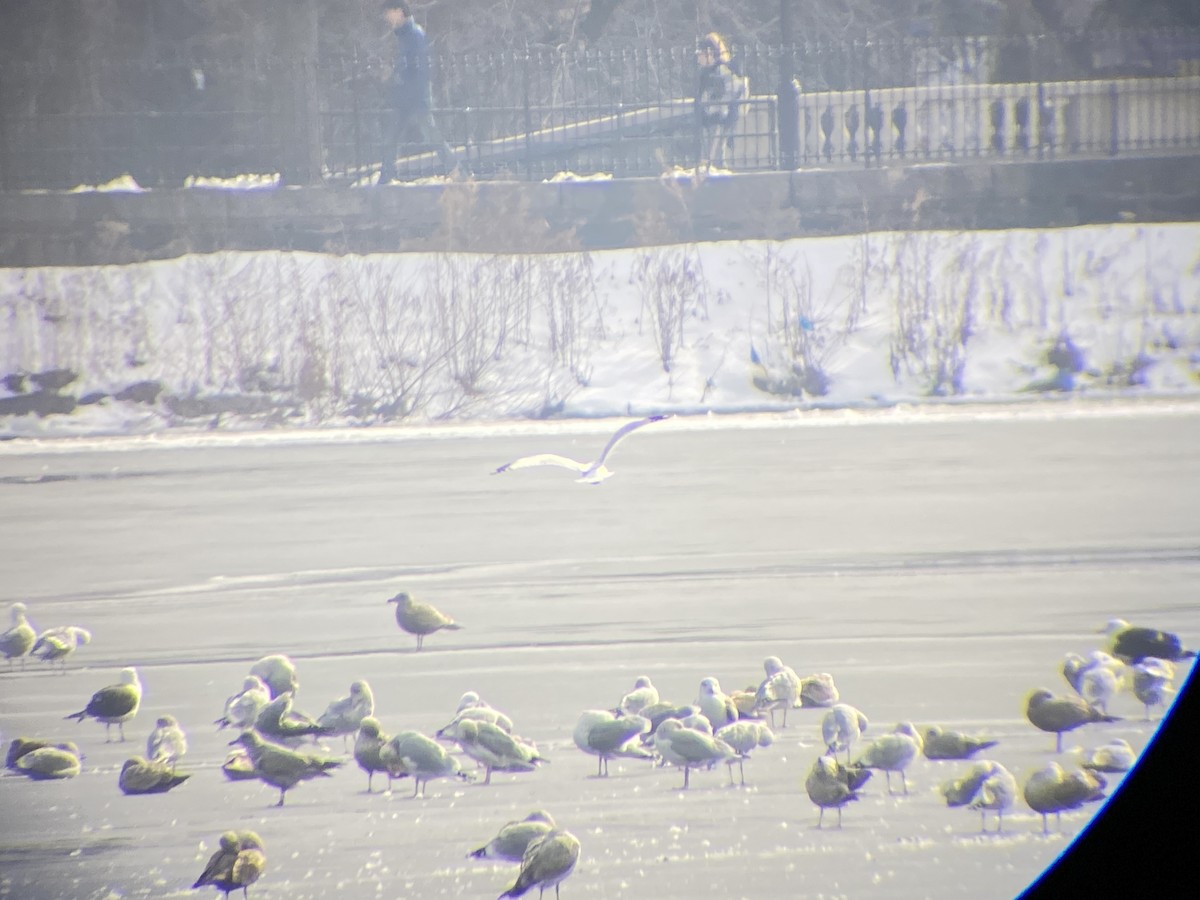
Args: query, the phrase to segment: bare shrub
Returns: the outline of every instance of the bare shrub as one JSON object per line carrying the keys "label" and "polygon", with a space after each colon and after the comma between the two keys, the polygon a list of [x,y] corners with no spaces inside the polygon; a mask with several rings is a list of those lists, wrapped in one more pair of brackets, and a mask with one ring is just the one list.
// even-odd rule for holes
{"label": "bare shrub", "polygon": [[639,254],[633,265],[633,278],[639,290],[643,320],[649,320],[657,354],[665,372],[669,373],[678,351],[684,344],[684,326],[690,317],[707,315],[707,287],[699,256],[693,246],[654,249]]}

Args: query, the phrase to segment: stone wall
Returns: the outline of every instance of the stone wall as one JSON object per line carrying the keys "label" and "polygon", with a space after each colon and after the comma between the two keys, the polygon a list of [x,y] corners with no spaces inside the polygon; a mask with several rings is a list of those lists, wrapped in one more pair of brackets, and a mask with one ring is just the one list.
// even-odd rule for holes
{"label": "stone wall", "polygon": [[0,196],[0,265],[11,266],[116,264],[226,249],[287,249],[341,253],[367,253],[414,250],[536,251],[579,248],[594,249],[722,239],[788,238],[882,230],[954,230],[1065,226],[1122,221],[1192,221],[1200,218],[1200,156],[917,165],[905,167],[836,169],[715,176],[696,182],[686,177],[545,183],[475,182],[351,189],[326,187],[239,191],[198,188],[139,192],[17,193]]}

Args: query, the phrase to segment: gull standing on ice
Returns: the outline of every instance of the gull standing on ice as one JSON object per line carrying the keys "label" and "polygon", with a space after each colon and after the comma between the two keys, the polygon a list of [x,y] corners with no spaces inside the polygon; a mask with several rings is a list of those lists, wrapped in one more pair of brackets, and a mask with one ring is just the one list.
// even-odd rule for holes
{"label": "gull standing on ice", "polygon": [[1003,812],[1013,806],[1017,792],[1016,780],[1010,771],[998,763],[994,763],[989,773],[979,786],[968,807],[979,810],[981,814],[981,833],[986,831],[986,812],[990,810],[995,811],[998,817],[997,834],[1002,831]]}
{"label": "gull standing on ice", "polygon": [[1104,630],[1109,637],[1109,653],[1129,663],[1138,663],[1148,656],[1175,662],[1196,656],[1195,651],[1185,650],[1178,635],[1146,627],[1133,626],[1124,620],[1119,618],[1110,620]]}
{"label": "gull standing on ice", "polygon": [[186,735],[174,716],[168,714],[158,718],[154,729],[147,740],[147,759],[152,762],[163,763],[173,771],[178,761],[187,751],[188,747]]}
{"label": "gull standing on ice", "polygon": [[1024,786],[1023,795],[1028,805],[1043,818],[1043,835],[1048,832],[1047,817],[1052,811],[1058,820],[1062,811],[1078,809],[1086,803],[1099,801],[1105,798],[1106,780],[1088,771],[1065,772],[1058,763],[1052,761],[1031,775]]}
{"label": "gull standing on ice", "polygon": [[324,712],[317,718],[317,724],[322,727],[324,735],[342,735],[345,743],[346,737],[358,731],[363,720],[373,714],[375,705],[372,690],[366,681],[360,680],[351,683],[349,695],[331,702]]}
{"label": "gull standing on ice", "polygon": [[241,744],[253,762],[255,777],[280,791],[279,801],[275,805],[280,807],[284,805],[286,792],[301,781],[319,777],[330,777],[329,771],[345,764],[342,760],[301,753],[263,740],[256,731],[250,730],[241,733],[230,745]]}
{"label": "gull standing on ice", "polygon": [[1062,734],[1088,723],[1117,721],[1118,717],[1108,715],[1097,709],[1080,697],[1068,696],[1056,697],[1047,689],[1038,689],[1031,693],[1027,699],[1026,712],[1027,717],[1034,726],[1043,731],[1056,733],[1056,753],[1062,753]]}
{"label": "gull standing on ice", "polygon": [[769,746],[773,743],[775,735],[765,723],[757,720],[743,719],[724,726],[715,733],[715,737],[729,745],[736,753],[736,758],[727,760],[731,785],[733,785],[732,766],[735,761],[739,765],[740,785],[745,786],[744,771],[744,762],[749,756],[751,752],[759,747]]}
{"label": "gull standing on ice", "polygon": [[645,425],[668,418],[666,415],[654,415],[625,424],[614,433],[596,460],[589,462],[582,462],[556,454],[537,454],[518,458],[497,468],[492,474],[499,474],[507,471],[538,466],[551,465],[569,469],[579,475],[576,483],[599,484],[614,473],[605,466],[605,461],[620,441],[635,430]]}
{"label": "gull standing on ice", "polygon": [[269,689],[270,699],[274,699],[284,692],[296,692],[299,687],[298,677],[295,666],[287,656],[278,654],[264,657],[256,662],[251,668],[249,674],[257,676],[262,680]]}
{"label": "gull standing on ice", "polygon": [[1165,695],[1172,690],[1171,683],[1176,673],[1173,664],[1167,660],[1153,657],[1145,657],[1139,662],[1133,665],[1132,688],[1134,695],[1144,705],[1146,719],[1149,720],[1151,707],[1157,705],[1165,705],[1166,701]]}
{"label": "gull standing on ice", "polygon": [[244,680],[242,690],[227,699],[224,714],[214,722],[219,728],[232,727],[243,730],[253,727],[259,714],[272,701],[267,684],[257,675],[248,675]]}
{"label": "gull standing on ice", "polygon": [[11,607],[12,627],[0,634],[0,650],[8,660],[11,670],[13,658],[20,658],[23,669],[26,657],[36,642],[37,634],[26,618],[27,608],[24,603],[16,602]]}
{"label": "gull standing on ice", "polygon": [[820,810],[818,828],[823,828],[823,816],[825,808],[836,808],[838,812],[838,829],[842,826],[841,809],[845,804],[858,799],[857,789],[866,781],[854,778],[852,771],[842,766],[832,757],[821,755],[816,759],[805,781],[805,787],[810,799]]}
{"label": "gull standing on ice", "polygon": [[522,820],[509,822],[501,828],[497,835],[486,844],[469,853],[468,857],[484,859],[500,859],[512,862],[521,862],[530,843],[544,836],[556,826],[551,814],[542,810],[535,810]]}
{"label": "gull standing on ice", "polygon": [[499,897],[502,898],[518,898],[536,886],[539,890],[539,898],[552,885],[555,889],[555,897],[559,898],[559,884],[573,872],[579,858],[581,846],[579,841],[570,831],[554,829],[544,836],[531,841],[522,859],[520,871],[514,884]]}
{"label": "gull standing on ice", "polygon": [[219,840],[219,849],[213,854],[204,870],[193,885],[193,889],[208,885],[214,886],[228,898],[229,893],[240,888],[248,898],[248,887],[261,877],[266,865],[265,846],[261,838],[254,831],[228,831],[222,834]]}
{"label": "gull standing on ice", "polygon": [[91,717],[106,725],[106,743],[109,742],[109,734],[112,723],[118,725],[121,741],[125,741],[123,730],[123,723],[133,718],[138,710],[142,694],[142,687],[135,668],[129,667],[121,670],[121,681],[117,684],[108,686],[96,692],[83,710],[64,717],[82,722],[84,718]]}
{"label": "gull standing on ice", "polygon": [[1127,740],[1117,738],[1097,748],[1089,754],[1086,760],[1081,764],[1083,768],[1096,772],[1111,773],[1118,773],[1125,772],[1132,768],[1137,757],[1135,752]]}
{"label": "gull standing on ice", "polygon": [[864,748],[857,762],[866,768],[881,769],[885,771],[888,793],[891,794],[890,775],[893,770],[900,773],[904,795],[908,793],[905,770],[922,750],[923,741],[913,725],[905,721],[896,725],[892,732],[881,736],[873,741]]}
{"label": "gull standing on ice", "polygon": [[850,747],[868,728],[868,718],[860,711],[848,704],[836,704],[825,715],[822,722],[822,735],[828,753],[836,758],[838,750],[845,750],[847,754],[847,763],[849,763]]}
{"label": "gull standing on ice", "polygon": [[689,775],[692,768],[710,768],[718,762],[737,759],[737,751],[723,740],[708,733],[685,726],[681,720],[670,719],[662,723],[655,733],[654,745],[659,754],[666,763],[683,768],[684,774],[682,789],[689,788]]}
{"label": "gull standing on ice", "polygon": [[441,629],[458,630],[463,627],[429,604],[414,600],[407,592],[401,592],[385,601],[396,604],[396,620],[401,630],[416,636],[418,652],[422,649],[424,637]]}
{"label": "gull standing on ice", "polygon": [[618,705],[619,714],[628,715],[640,714],[642,710],[659,702],[659,692],[653,685],[649,676],[641,675],[636,678],[633,689],[624,695]]}
{"label": "gull standing on ice", "polygon": [[367,716],[361,721],[353,750],[353,755],[360,768],[368,773],[368,793],[373,793],[373,776],[375,772],[383,772],[387,775],[390,788],[392,778],[389,768],[382,758],[382,748],[392,738],[383,732],[380,721],[372,716]]}
{"label": "gull standing on ice", "polygon": [[652,759],[653,755],[640,746],[639,737],[650,730],[650,721],[640,716],[615,716],[607,710],[586,710],[581,714],[573,733],[573,739],[577,747],[583,751],[598,757],[597,777],[606,777],[608,773],[608,760],[613,757],[625,757],[641,759]]}
{"label": "gull standing on ice", "polygon": [[733,700],[722,691],[718,680],[714,677],[706,677],[700,683],[699,697],[695,700],[701,714],[708,719],[714,732],[731,723],[738,720],[739,715],[737,707]]}
{"label": "gull standing on ice", "polygon": [[434,740],[419,732],[407,731],[396,735],[381,748],[380,757],[393,777],[411,776],[414,780],[414,791],[411,797],[425,796],[425,785],[431,779],[454,776],[466,780],[467,776],[461,770],[459,762]]}
{"label": "gull standing on ice", "polygon": [[484,786],[489,784],[492,771],[509,772],[524,772],[533,771],[537,764],[546,762],[535,746],[506,732],[496,725],[467,719],[462,721],[457,728],[455,740],[463,753],[485,769]]}
{"label": "gull standing on ice", "polygon": [[771,727],[775,726],[775,709],[782,709],[783,713],[782,727],[785,729],[788,709],[800,706],[801,679],[791,667],[784,665],[779,657],[769,655],[763,663],[766,676],[757,689],[754,704],[756,710],[766,709],[770,712]]}
{"label": "gull standing on ice", "polygon": [[90,643],[92,636],[88,630],[75,626],[59,626],[45,631],[39,636],[32,649],[30,654],[52,664],[58,662],[65,673],[66,658],[80,646]]}

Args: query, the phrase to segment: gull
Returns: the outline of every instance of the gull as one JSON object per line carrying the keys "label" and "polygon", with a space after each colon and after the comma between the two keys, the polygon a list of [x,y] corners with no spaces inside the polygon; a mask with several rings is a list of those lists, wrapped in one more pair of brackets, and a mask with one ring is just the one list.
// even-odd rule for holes
{"label": "gull", "polygon": [[1151,706],[1166,704],[1165,694],[1172,690],[1170,682],[1174,679],[1175,672],[1173,664],[1168,660],[1152,657],[1146,657],[1133,666],[1132,690],[1137,699],[1144,704],[1146,720],[1149,720]]}
{"label": "gull", "polygon": [[84,718],[91,717],[106,725],[106,744],[109,740],[110,727],[113,723],[118,725],[121,741],[125,740],[123,729],[123,723],[133,718],[138,711],[142,693],[142,687],[135,668],[129,667],[121,670],[121,681],[117,684],[108,686],[96,692],[83,710],[64,717],[82,722]]}
{"label": "gull", "polygon": [[737,707],[733,700],[721,690],[718,680],[713,677],[706,677],[700,683],[700,689],[696,704],[701,714],[709,720],[713,732],[737,720],[739,716]]}
{"label": "gull", "polygon": [[949,807],[967,806],[981,811],[981,831],[988,809],[996,811],[999,817],[997,834],[1002,826],[1003,811],[1011,807],[1015,799],[1016,789],[1015,779],[1005,767],[993,760],[982,760],[975,763],[958,778],[943,783],[939,789]]}
{"label": "gull", "polygon": [[374,772],[385,772],[389,781],[389,791],[392,777],[388,767],[382,758],[381,752],[383,747],[392,738],[383,732],[380,721],[372,716],[366,716],[360,724],[353,750],[353,755],[360,768],[368,773],[368,794],[373,792],[372,784]]}
{"label": "gull", "polygon": [[1062,734],[1088,723],[1117,721],[1118,717],[1107,715],[1094,707],[1082,698],[1071,696],[1055,697],[1049,690],[1039,689],[1031,693],[1027,700],[1026,711],[1027,717],[1033,725],[1043,731],[1056,733],[1056,753],[1062,753]]}
{"label": "gull", "polygon": [[435,737],[440,740],[456,741],[460,725],[466,721],[483,722],[493,725],[510,734],[513,727],[511,719],[506,715],[498,710],[485,706],[463,708],[457,713],[452,721],[436,732]]}
{"label": "gull", "polygon": [[188,747],[186,735],[174,716],[168,714],[158,718],[154,729],[147,740],[147,757],[150,761],[167,765],[173,771],[178,761],[187,751]]}
{"label": "gull", "polygon": [[253,727],[264,737],[271,740],[296,744],[301,743],[305,737],[312,735],[322,735],[326,733],[325,729],[310,717],[297,711],[292,711],[293,693],[289,691],[280,694],[260,710]]}
{"label": "gull", "polygon": [[258,777],[253,761],[250,757],[245,748],[239,745],[229,752],[222,764],[221,768],[226,778],[232,781],[236,781],[253,779]]}
{"label": "gull", "polygon": [[654,745],[659,754],[666,763],[683,768],[684,778],[682,789],[686,790],[689,786],[689,776],[691,768],[711,768],[716,762],[732,760],[738,756],[737,751],[723,740],[707,733],[690,728],[677,719],[670,719],[662,723],[655,734]]}
{"label": "gull", "polygon": [[618,706],[620,714],[628,715],[639,714],[647,707],[659,702],[659,694],[648,676],[642,675],[637,677],[633,688],[623,696]]}
{"label": "gull", "polygon": [[828,673],[817,673],[801,678],[800,703],[801,707],[831,707],[839,701],[839,693],[834,683],[832,675]]}
{"label": "gull", "polygon": [[1105,798],[1104,789],[1107,785],[1104,779],[1088,771],[1075,771],[1068,774],[1058,763],[1052,761],[1031,775],[1024,786],[1023,795],[1028,805],[1042,817],[1044,835],[1048,832],[1047,817],[1052,811],[1058,820],[1062,811],[1078,809],[1086,803],[1099,801]]}
{"label": "gull", "polygon": [[252,761],[256,778],[280,790],[280,798],[276,806],[284,806],[286,791],[301,781],[319,777],[330,777],[329,771],[344,764],[342,760],[320,757],[316,755],[300,753],[280,745],[264,741],[257,732],[250,730],[241,733],[230,745],[241,744]]}
{"label": "gull", "polygon": [[80,646],[90,643],[92,636],[88,630],[75,626],[59,626],[42,632],[30,651],[31,655],[51,664],[58,662],[65,673],[66,658]]}
{"label": "gull", "polygon": [[962,760],[970,758],[979,751],[996,745],[997,741],[967,735],[959,731],[945,730],[938,726],[927,726],[923,732],[923,752],[926,758],[932,760]]}
{"label": "gull", "polygon": [[1148,656],[1175,662],[1194,657],[1195,651],[1185,650],[1178,635],[1146,627],[1133,626],[1123,619],[1116,618],[1109,621],[1104,631],[1109,637],[1109,653],[1129,663],[1137,663]]}
{"label": "gull", "polygon": [[506,732],[497,726],[486,722],[464,720],[458,727],[455,739],[463,753],[485,768],[484,785],[490,784],[491,771],[512,772],[522,772],[533,771],[538,763],[543,763],[548,760],[539,755],[535,746]]}
{"label": "gull", "polygon": [[331,702],[324,712],[317,718],[317,723],[326,735],[341,735],[345,738],[359,730],[362,720],[373,714],[375,705],[372,691],[367,681],[359,680],[350,684],[349,695]]}
{"label": "gull", "polygon": [[573,733],[573,740],[580,750],[598,757],[597,777],[606,777],[608,773],[608,760],[614,757],[625,757],[643,759],[653,759],[652,754],[640,747],[636,740],[650,729],[650,721],[640,716],[615,716],[608,710],[586,710],[581,714]]}
{"label": "gull", "polygon": [[499,467],[491,474],[498,474],[512,470],[548,465],[559,466],[573,471],[579,476],[576,483],[599,484],[613,474],[605,465],[605,461],[619,442],[635,430],[645,425],[668,418],[666,415],[654,415],[628,423],[618,429],[611,437],[596,460],[589,462],[582,462],[556,454],[540,454],[521,457]]}
{"label": "gull", "polygon": [[578,839],[567,830],[553,829],[545,835],[530,842],[522,858],[520,870],[514,884],[503,893],[499,898],[515,898],[521,896],[534,887],[539,888],[539,897],[552,885],[555,889],[555,897],[559,898],[559,884],[573,872],[579,858],[581,845]]}
{"label": "gull", "polygon": [[388,768],[392,777],[412,776],[414,780],[414,798],[419,794],[424,797],[425,786],[429,780],[444,777],[457,777],[465,780],[467,776],[462,772],[459,762],[434,740],[419,732],[404,731],[391,738],[380,750],[380,758]]}
{"label": "gull", "polygon": [[33,627],[28,623],[26,616],[27,608],[24,603],[16,602],[11,605],[11,614],[12,626],[0,635],[0,650],[7,659],[11,670],[14,658],[20,658],[23,669],[26,657],[36,642],[37,634]]}
{"label": "gull", "polygon": [[836,757],[838,750],[846,750],[848,763],[852,743],[868,728],[868,720],[864,714],[851,705],[839,703],[833,706],[824,717],[822,723],[822,736],[829,755]]}
{"label": "gull", "polygon": [[521,862],[530,843],[546,835],[555,828],[555,821],[549,813],[542,810],[535,810],[522,820],[509,822],[502,827],[495,837],[486,844],[469,853],[468,857],[484,859],[500,859],[512,862]]}
{"label": "gull", "polygon": [[783,664],[779,657],[768,656],[763,663],[766,676],[757,689],[755,696],[755,710],[769,709],[772,728],[775,726],[775,709],[782,709],[783,715],[782,727],[786,728],[787,710],[800,706],[801,679],[792,668]]}
{"label": "gull", "polygon": [[256,662],[251,668],[249,674],[257,676],[262,680],[269,689],[270,699],[274,699],[282,693],[287,692],[294,692],[298,690],[299,684],[295,666],[287,656],[278,654],[264,657]]}
{"label": "gull", "polygon": [[257,675],[249,675],[244,679],[242,690],[228,698],[225,703],[224,714],[214,722],[219,728],[232,727],[243,730],[253,727],[258,715],[271,701],[269,689],[265,682]]}
{"label": "gull", "polygon": [[678,706],[668,701],[660,701],[643,708],[638,715],[649,723],[649,727],[643,734],[641,739],[642,743],[649,743],[657,729],[663,722],[669,719],[683,719],[699,713],[698,708],[690,704]]}
{"label": "gull", "polygon": [[900,773],[903,791],[907,796],[908,790],[904,771],[922,750],[923,741],[913,725],[907,722],[898,723],[891,733],[882,735],[867,745],[860,754],[857,764],[867,768],[885,770],[888,793],[891,794],[890,775],[893,770]]}
{"label": "gull", "polygon": [[385,601],[389,603],[396,603],[396,622],[402,630],[417,637],[417,652],[422,649],[424,637],[441,629],[458,630],[463,627],[429,604],[414,600],[407,592],[401,592]]}
{"label": "gull", "polygon": [[60,746],[47,740],[18,736],[11,741],[6,756],[5,767],[12,770],[17,770],[17,764],[20,758],[32,751],[46,747]]}
{"label": "gull", "polygon": [[732,766],[735,761],[739,766],[740,782],[744,787],[744,762],[753,750],[772,745],[775,736],[771,729],[763,722],[754,720],[744,719],[729,724],[716,731],[715,737],[725,742],[736,752],[736,758],[726,760],[729,771],[731,786],[733,783]]}
{"label": "gull", "polygon": [[53,780],[73,778],[81,772],[81,755],[76,745],[69,741],[30,750],[16,759],[14,769],[34,780]]}
{"label": "gull", "polygon": [[1117,738],[1095,749],[1082,764],[1083,768],[1096,772],[1111,773],[1118,773],[1125,772],[1132,768],[1136,760],[1136,754],[1127,740]]}
{"label": "gull", "polygon": [[119,774],[118,785],[123,794],[130,795],[164,793],[181,784],[189,778],[190,774],[176,773],[173,766],[169,766],[164,762],[136,756],[126,760]]}
{"label": "gull", "polygon": [[[838,812],[838,829],[842,826],[841,809],[845,804],[859,798],[857,791],[865,781],[865,777],[860,779],[852,770],[842,766],[832,757],[821,755],[816,760],[805,781],[805,787],[810,799],[820,810],[818,828],[823,828],[823,816],[825,808],[836,808]],[[866,771],[866,778],[871,774]]]}
{"label": "gull", "polygon": [[1108,699],[1125,685],[1128,679],[1128,666],[1120,660],[1102,651],[1094,651],[1087,658],[1074,653],[1067,653],[1061,667],[1062,674],[1074,690],[1098,708],[1103,709]]}
{"label": "gull", "polygon": [[210,859],[204,870],[193,885],[193,889],[208,885],[214,886],[227,897],[233,890],[242,889],[244,896],[248,896],[248,887],[259,879],[265,868],[266,861],[265,846],[261,838],[253,831],[231,831],[224,832],[220,837],[218,849]]}

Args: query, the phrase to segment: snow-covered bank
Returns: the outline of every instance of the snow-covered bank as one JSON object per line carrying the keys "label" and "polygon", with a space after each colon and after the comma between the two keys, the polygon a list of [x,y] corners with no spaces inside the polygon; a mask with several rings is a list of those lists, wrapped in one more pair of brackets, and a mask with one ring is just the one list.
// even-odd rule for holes
{"label": "snow-covered bank", "polygon": [[[1163,224],[966,233],[888,233],[782,242],[733,242],[592,253],[509,256],[397,254],[365,257],[286,253],[223,253],[133,265],[86,268],[1,269],[0,433],[8,437],[153,433],[175,426],[232,429],[627,415],[652,410],[732,412],[820,407],[876,407],[938,399],[993,401],[1063,393],[1122,398],[1200,395],[1200,224]],[[68,413],[16,415],[36,391]],[[58,370],[77,377],[64,386],[38,390],[29,376]]]}

